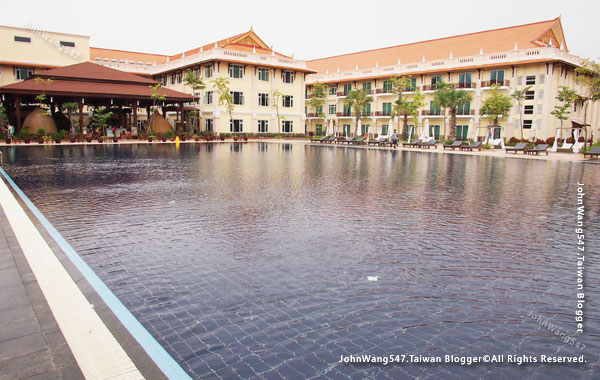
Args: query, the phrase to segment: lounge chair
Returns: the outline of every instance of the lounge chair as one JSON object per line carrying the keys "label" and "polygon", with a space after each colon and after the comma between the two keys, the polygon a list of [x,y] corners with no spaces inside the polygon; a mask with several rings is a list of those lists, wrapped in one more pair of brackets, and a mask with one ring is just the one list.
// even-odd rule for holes
{"label": "lounge chair", "polygon": [[353,144],[361,145],[366,143],[365,140],[366,138],[363,136],[359,137],[355,137],[351,142]]}
{"label": "lounge chair", "polygon": [[563,143],[561,147],[557,147],[557,152],[564,153],[573,153],[573,145],[575,144],[569,143]]}
{"label": "lounge chair", "polygon": [[539,155],[539,153],[546,153],[546,155],[548,155],[548,151],[549,145],[547,144],[539,144],[534,147],[536,148],[526,149],[524,152],[527,154],[532,154],[530,155],[536,154],[534,155]]}
{"label": "lounge chair", "polygon": [[338,136],[335,141],[337,143],[349,143],[353,140],[352,139],[351,137],[342,136]]}
{"label": "lounge chair", "polygon": [[505,147],[505,149],[506,153],[510,152],[514,152],[515,154],[520,151],[523,152],[525,151],[527,147],[527,143],[518,143],[513,147]]}
{"label": "lounge chair", "polygon": [[454,150],[462,145],[463,145],[463,141],[457,140],[450,144],[444,144],[443,147],[444,150],[448,148],[449,149]]}
{"label": "lounge chair", "polygon": [[423,141],[420,139],[418,139],[411,142],[402,143],[402,146],[405,147],[415,147]]}
{"label": "lounge chair", "polygon": [[478,149],[480,152],[482,148],[482,142],[478,141],[475,141],[468,145],[465,145],[459,147],[459,148],[461,151],[466,150],[472,151],[474,149]]}
{"label": "lounge chair", "polygon": [[323,142],[326,143],[331,144],[331,143],[335,142],[336,138],[336,136],[334,135],[330,136]]}
{"label": "lounge chair", "polygon": [[380,145],[381,143],[380,141],[376,140],[371,140],[367,141],[367,144],[370,145]]}
{"label": "lounge chair", "polygon": [[428,149],[432,147],[435,149],[437,149],[437,140],[434,139],[426,142],[422,142],[417,145],[418,148],[423,148]]}
{"label": "lounge chair", "polygon": [[310,142],[317,142],[322,143],[326,142],[326,141],[328,138],[328,136],[324,136],[319,139],[317,140],[313,140]]}
{"label": "lounge chair", "polygon": [[595,156],[596,158],[600,157],[600,146],[593,146],[589,152],[582,153],[584,154],[584,158],[589,155],[591,159],[592,158]]}

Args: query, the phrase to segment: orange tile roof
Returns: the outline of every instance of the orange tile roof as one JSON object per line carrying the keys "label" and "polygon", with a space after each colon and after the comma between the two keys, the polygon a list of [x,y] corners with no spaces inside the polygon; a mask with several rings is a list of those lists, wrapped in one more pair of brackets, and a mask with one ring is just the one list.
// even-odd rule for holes
{"label": "orange tile roof", "polygon": [[521,49],[535,48],[549,43],[552,37],[552,45],[559,47],[563,43],[566,50],[566,44],[559,16],[556,19],[523,25],[473,33],[419,42],[365,51],[341,55],[308,61],[307,66],[321,74],[328,72],[346,71],[355,70],[357,64],[360,69],[381,66],[389,66],[398,64],[399,59],[402,64],[421,62],[424,58],[428,61],[450,58],[451,53],[453,57],[470,56],[480,54],[481,49],[485,54],[510,51],[515,48],[515,44]]}
{"label": "orange tile roof", "polygon": [[97,58],[103,59],[106,58],[110,60],[115,59],[118,61],[122,60],[126,60],[136,62],[142,62],[145,64],[149,62],[154,64],[156,62],[157,65],[166,62],[167,56],[165,55],[144,53],[112,49],[98,48],[94,47],[90,47],[90,60],[94,60]]}

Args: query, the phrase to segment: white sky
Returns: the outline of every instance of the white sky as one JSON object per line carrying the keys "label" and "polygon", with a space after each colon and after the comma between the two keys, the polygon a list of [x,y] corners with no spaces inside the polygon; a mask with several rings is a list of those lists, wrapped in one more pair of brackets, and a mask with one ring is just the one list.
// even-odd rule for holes
{"label": "white sky", "polygon": [[306,60],[383,47],[552,19],[560,15],[570,53],[597,60],[600,56],[600,41],[598,34],[597,16],[600,12],[600,0],[512,0],[494,1],[484,0],[416,1],[396,0],[388,1],[376,0],[316,1],[256,0],[252,1],[224,0],[199,1],[157,0],[48,1],[20,0],[7,2],[0,6],[0,25],[23,27],[28,22],[40,29],[51,31],[87,35],[91,37],[91,46],[163,54],[174,54],[247,31],[252,25],[256,33],[269,45],[273,45],[276,51]]}

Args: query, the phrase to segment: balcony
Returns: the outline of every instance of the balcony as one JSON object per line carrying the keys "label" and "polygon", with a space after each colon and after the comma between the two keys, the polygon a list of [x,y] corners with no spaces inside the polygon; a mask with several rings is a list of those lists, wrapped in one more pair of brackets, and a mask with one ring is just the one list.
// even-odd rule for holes
{"label": "balcony", "polygon": [[375,114],[375,116],[387,116],[387,117],[391,116],[391,111],[376,111]]}
{"label": "balcony", "polygon": [[371,111],[363,111],[362,113],[361,111],[361,116],[364,117],[369,117],[373,114],[372,113]]}
{"label": "balcony", "polygon": [[378,94],[382,94],[391,93],[391,89],[381,88],[380,89],[376,89],[375,93]]}
{"label": "balcony", "polygon": [[431,109],[429,110],[422,110],[421,113],[422,116],[442,116],[442,114],[441,109]]}
{"label": "balcony", "polygon": [[347,96],[347,92],[338,91],[336,95],[339,97]]}
{"label": "balcony", "polygon": [[453,83],[453,86],[458,89],[475,89],[476,87],[476,83],[472,82],[467,82],[469,83]]}
{"label": "balcony", "polygon": [[324,113],[307,113],[307,117],[310,118],[324,118]]}
{"label": "balcony", "polygon": [[490,80],[486,81],[481,81],[481,86],[482,88],[487,87],[491,87],[492,85],[499,84],[500,86],[504,86],[508,87],[510,85],[510,81],[508,80],[501,81],[499,80]]}
{"label": "balcony", "polygon": [[417,86],[408,86],[403,89],[403,92],[413,92],[419,89],[419,87]]}
{"label": "balcony", "polygon": [[432,91],[436,90],[436,85],[426,84],[425,83],[422,87],[422,91]]}
{"label": "balcony", "polygon": [[475,114],[475,110],[458,110],[456,114],[458,116],[474,116]]}
{"label": "balcony", "polygon": [[352,112],[337,112],[336,115],[338,117],[350,117],[354,116],[354,113]]}

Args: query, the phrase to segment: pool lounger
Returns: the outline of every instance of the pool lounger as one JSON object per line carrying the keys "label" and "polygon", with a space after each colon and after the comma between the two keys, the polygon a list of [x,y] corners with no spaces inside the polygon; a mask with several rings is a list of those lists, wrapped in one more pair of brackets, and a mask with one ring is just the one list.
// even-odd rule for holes
{"label": "pool lounger", "polygon": [[417,144],[417,147],[420,148],[428,149],[432,147],[435,149],[437,149],[437,143],[438,141],[434,139],[427,142],[424,142]]}
{"label": "pool lounger", "polygon": [[525,152],[527,154],[532,154],[530,155],[536,154],[534,155],[539,155],[539,153],[546,153],[546,155],[548,155],[548,151],[549,145],[547,144],[539,144],[534,147],[536,148],[526,149]]}
{"label": "pool lounger", "polygon": [[473,142],[469,145],[464,145],[459,147],[459,148],[461,151],[466,150],[472,151],[474,149],[478,149],[480,152],[482,148],[482,142],[478,141],[474,141],[476,142]]}
{"label": "pool lounger", "polygon": [[506,153],[510,152],[514,152],[515,154],[521,151],[521,152],[525,152],[525,151],[527,147],[527,143],[518,143],[513,147],[505,147],[505,149]]}
{"label": "pool lounger", "polygon": [[450,144],[444,144],[443,147],[444,150],[449,149],[454,150],[462,145],[463,145],[463,141],[457,140]]}
{"label": "pool lounger", "polygon": [[412,142],[408,143],[410,142],[402,143],[403,148],[404,147],[415,147],[423,141],[421,139],[417,139]]}
{"label": "pool lounger", "polygon": [[591,158],[596,157],[596,158],[600,157],[600,146],[593,146],[589,152],[582,153],[584,154],[584,158],[589,155],[590,157]]}

